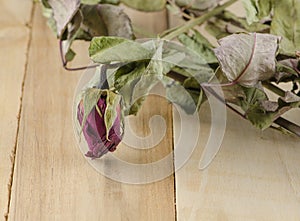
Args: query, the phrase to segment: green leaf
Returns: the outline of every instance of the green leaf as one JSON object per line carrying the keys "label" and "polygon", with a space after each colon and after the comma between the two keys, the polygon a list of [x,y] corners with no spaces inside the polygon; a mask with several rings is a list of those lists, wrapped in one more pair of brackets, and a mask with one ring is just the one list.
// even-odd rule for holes
{"label": "green leaf", "polygon": [[76,54],[72,49],[68,49],[64,56],[65,56],[65,60],[68,61],[72,61],[76,55]]}
{"label": "green leaf", "polygon": [[222,70],[230,82],[236,82],[242,85],[247,86],[252,86],[256,85],[259,81],[264,80],[271,78],[275,74],[276,62],[276,54],[278,46],[279,37],[273,35],[267,34],[258,34],[254,33],[246,34],[242,33],[240,34],[234,34],[230,36],[224,38],[219,41],[220,46],[214,50],[217,57],[220,63]]}
{"label": "green leaf", "polygon": [[134,90],[134,88],[137,83],[141,78],[142,74],[144,74],[149,61],[147,62],[133,62],[125,65],[121,67],[115,72],[114,77],[114,86],[118,92],[118,93],[122,95],[123,99],[124,114],[126,115],[137,114],[138,111],[144,99],[142,98],[135,100],[132,99]]}
{"label": "green leaf", "polygon": [[89,88],[87,89],[86,89],[82,96],[83,101],[84,113],[82,124],[82,129],[85,124],[88,116],[95,107],[97,104],[101,96],[102,92],[100,89],[94,88]]}
{"label": "green leaf", "polygon": [[106,98],[106,108],[104,116],[104,118],[106,129],[106,138],[108,141],[109,132],[113,125],[119,113],[117,109],[118,105],[120,105],[121,100],[121,96],[109,90],[105,90],[106,92],[107,97]]}
{"label": "green leaf", "polygon": [[91,58],[94,62],[100,63],[121,62],[129,62],[150,59],[152,53],[140,44],[136,42],[124,38],[116,37],[96,37],[92,39],[89,49],[89,53]]}
{"label": "green leaf", "polygon": [[178,40],[188,48],[195,52],[200,58],[204,60],[208,63],[217,63],[217,60],[215,55],[212,49],[213,48],[211,44],[207,41],[208,40],[197,31],[195,31],[195,34],[191,37],[186,34],[181,34],[183,35],[178,36]]}
{"label": "green leaf", "polygon": [[164,9],[164,8],[166,4],[166,0],[121,0],[121,2],[130,7],[141,11],[158,11]]}
{"label": "green leaf", "polygon": [[276,114],[274,113],[268,113],[264,111],[263,110],[258,108],[256,108],[248,110],[247,117],[253,125],[262,130],[263,130],[271,126],[273,123],[275,119]]}
{"label": "green leaf", "polygon": [[148,95],[153,86],[154,86],[159,82],[157,81],[162,80],[163,76],[163,69],[164,71],[163,64],[163,57],[162,59],[163,51],[163,47],[164,41],[157,41],[155,47],[155,52],[149,63],[146,68],[144,73],[141,76],[141,78],[137,83],[134,88],[133,99],[136,100],[147,95]]}
{"label": "green leaf", "polygon": [[300,97],[290,92],[286,92],[286,96],[278,98],[278,102],[269,101],[265,93],[261,90],[257,88],[247,88],[243,87],[244,92],[246,97],[240,99],[240,105],[245,112],[246,116],[254,126],[261,129],[265,129],[271,126],[276,119],[286,112],[293,108],[298,108],[300,105]]}
{"label": "green leaf", "polygon": [[[146,96],[148,95],[150,91],[163,77],[164,69],[165,71],[168,64],[163,61],[163,47],[164,41],[155,41],[154,44],[155,52],[151,59],[147,62],[144,61],[139,63],[136,62],[131,64],[117,72],[115,76],[115,86],[125,98],[124,98],[127,108],[127,114],[135,114]],[[133,65],[134,69],[130,70]],[[122,84],[119,83],[122,82]]]}
{"label": "green leaf", "polygon": [[274,7],[274,14],[271,25],[271,33],[277,35],[282,36],[283,38],[280,45],[280,53],[290,56],[295,56],[295,51],[300,49],[300,0],[285,0],[283,1],[279,0],[275,0]]}
{"label": "green leaf", "polygon": [[244,8],[245,8],[246,12],[246,17],[248,24],[252,24],[253,22],[257,22],[264,18],[269,16],[272,9],[272,4],[273,0],[242,0]]}
{"label": "green leaf", "polygon": [[196,104],[196,110],[200,110],[199,109],[202,103],[204,103],[207,99],[206,95],[204,94],[202,89],[200,85],[200,81],[193,77],[189,77],[183,82],[183,86],[193,99],[195,104]]}
{"label": "green leaf", "polygon": [[267,96],[263,90],[253,87],[250,88],[242,87],[243,92],[244,90],[245,97],[241,98],[240,105],[245,112],[248,112],[248,110],[254,107],[260,107],[260,103],[263,101],[267,100]]}
{"label": "green leaf", "polygon": [[231,34],[245,32],[245,29],[242,28],[238,26],[234,23],[231,23],[215,17],[215,18],[210,19],[205,27],[206,30],[217,39],[223,38]]}
{"label": "green leaf", "polygon": [[104,36],[108,35],[108,32],[107,27],[98,9],[98,5],[82,5],[80,9],[83,19],[80,29],[81,29],[81,33],[82,34],[77,37],[81,39],[81,35],[89,37],[88,38],[84,40],[91,40],[93,37],[98,36]]}
{"label": "green leaf", "polygon": [[[174,103],[178,105],[188,114],[193,114],[197,109],[198,99],[192,96],[194,95],[190,94],[188,90],[183,87],[180,83],[173,81],[173,83],[165,87],[166,91],[166,95],[168,100],[172,103]],[[199,93],[200,95],[200,91],[199,89]]]}
{"label": "green leaf", "polygon": [[224,11],[223,13],[217,16],[217,17],[222,19],[225,21],[244,29],[249,32],[260,32],[265,33],[269,32],[270,26],[266,24],[264,24],[260,22],[252,22],[250,25],[245,18],[241,17],[239,17],[233,13],[229,11]]}
{"label": "green leaf", "polygon": [[244,92],[245,96],[244,98],[240,98],[240,104],[239,104],[245,112],[245,114],[248,120],[255,126],[260,129],[264,129],[272,125],[274,118],[275,114],[267,112],[262,106],[261,103],[267,100],[268,99],[265,93],[265,92],[260,89],[254,87],[250,88],[242,87],[242,88]]}

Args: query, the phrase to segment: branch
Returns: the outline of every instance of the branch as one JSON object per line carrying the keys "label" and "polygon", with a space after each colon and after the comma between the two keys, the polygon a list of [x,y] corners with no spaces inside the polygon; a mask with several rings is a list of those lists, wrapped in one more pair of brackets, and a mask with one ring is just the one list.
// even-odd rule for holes
{"label": "branch", "polygon": [[205,14],[197,18],[191,20],[185,23],[187,24],[179,26],[174,30],[174,31],[164,36],[160,36],[163,38],[167,40],[171,40],[179,35],[184,33],[188,31],[192,28],[197,25],[201,25],[202,24],[209,19],[214,16],[221,13],[222,11],[234,3],[238,1],[236,0],[231,0],[217,7]]}

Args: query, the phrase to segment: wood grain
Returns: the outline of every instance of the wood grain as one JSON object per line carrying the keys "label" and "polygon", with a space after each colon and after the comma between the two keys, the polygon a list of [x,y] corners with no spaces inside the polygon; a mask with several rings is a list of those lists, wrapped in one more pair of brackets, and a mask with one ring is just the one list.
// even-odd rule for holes
{"label": "wood grain", "polygon": [[[219,153],[212,163],[206,170],[202,171],[198,170],[200,157],[209,135],[211,123],[208,119],[210,111],[206,104],[200,113],[201,123],[201,131],[199,134],[197,146],[192,156],[184,167],[176,173],[176,192],[178,220],[198,220],[196,221],[208,220],[212,221],[221,220],[300,220],[300,185],[300,173],[298,169],[300,165],[299,159],[300,155],[299,144],[299,138],[287,136],[274,131],[270,129],[262,132],[254,128],[246,121],[230,112],[228,114],[226,133]],[[174,129],[179,127],[177,117],[175,117]],[[175,136],[179,136],[178,132],[175,132]],[[299,112],[293,115],[299,115]]]}
{"label": "wood grain", "polygon": [[30,18],[32,2],[30,0],[26,0],[21,2],[15,0],[9,1],[1,0],[0,3],[1,6],[0,11],[0,66],[0,101],[1,105],[0,112],[1,119],[0,124],[0,204],[0,220],[3,220],[7,212],[10,190],[11,176],[13,168],[14,152],[18,127],[18,117],[21,103],[22,85],[25,72],[25,68],[27,60],[27,53],[26,55],[30,34],[30,28],[27,26]]}
{"label": "wood grain", "polygon": [[[9,217],[11,221],[20,220],[24,221],[29,220],[57,221],[66,220],[74,221],[97,220],[175,220],[173,178],[171,177],[155,183],[144,185],[131,185],[115,182],[103,176],[95,171],[81,153],[75,142],[72,126],[72,104],[74,91],[81,73],[71,73],[62,70],[61,63],[59,59],[57,42],[42,17],[40,8],[36,7],[34,15],[32,44],[30,45],[28,75],[26,79],[20,128],[18,140],[16,168],[14,178],[12,199]],[[171,119],[171,109],[164,108],[164,102],[156,101],[157,106],[149,112],[149,105],[153,106],[154,101],[148,100],[141,115],[149,116],[156,112],[162,114],[165,119]],[[171,129],[166,138],[158,145],[156,153],[159,157],[161,152],[172,150]],[[136,128],[147,134],[147,127],[139,121],[136,121]],[[77,49],[78,54],[86,54],[86,47]],[[88,60],[80,59],[78,63],[84,64]],[[120,147],[117,154],[127,150]],[[161,18],[152,21],[157,23]],[[108,161],[107,166],[113,166]]]}

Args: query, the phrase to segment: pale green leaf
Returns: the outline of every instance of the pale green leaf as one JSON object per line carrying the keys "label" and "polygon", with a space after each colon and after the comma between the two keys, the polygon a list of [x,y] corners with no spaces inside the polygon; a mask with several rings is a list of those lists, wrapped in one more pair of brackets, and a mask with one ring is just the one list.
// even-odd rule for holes
{"label": "pale green leaf", "polygon": [[[179,83],[177,82],[172,82],[174,83],[170,85],[165,87],[166,89],[166,95],[169,102],[179,105],[185,112],[189,114],[193,114],[197,109],[198,100],[195,99],[192,94]],[[200,95],[200,91],[199,89],[199,93]]]}
{"label": "pale green leaf", "polygon": [[82,96],[83,101],[84,113],[82,124],[82,129],[85,124],[88,116],[95,107],[97,104],[101,96],[102,92],[100,89],[94,88],[89,88],[87,89],[86,89]]}
{"label": "pale green leaf", "polygon": [[106,129],[106,135],[108,140],[108,138],[110,129],[111,129],[117,117],[120,112],[117,109],[118,105],[120,105],[121,100],[121,96],[109,90],[106,90],[106,108],[104,116],[104,118]]}
{"label": "pale green leaf", "polygon": [[283,37],[283,38],[280,44],[280,53],[291,56],[294,56],[296,51],[300,49],[300,0],[275,0],[274,9],[274,14],[271,25],[271,33]]}
{"label": "pale green leaf", "polygon": [[269,32],[270,26],[266,24],[264,24],[260,22],[252,22],[250,25],[245,18],[241,17],[240,17],[229,11],[223,11],[225,12],[217,16],[221,18],[225,21],[229,21],[228,22],[237,26],[244,29],[249,32],[260,32],[264,33]]}
{"label": "pale green leaf", "polygon": [[151,59],[152,55],[151,51],[148,50],[138,43],[124,38],[116,37],[96,37],[92,39],[89,49],[90,56],[94,62],[100,63],[121,62],[126,62],[137,61],[147,59]]}
{"label": "pale green leaf", "polygon": [[248,24],[252,24],[253,22],[257,22],[264,18],[269,16],[271,12],[273,3],[273,0],[242,0],[244,8],[245,8],[246,12],[246,17]]}
{"label": "pale green leaf", "polygon": [[118,92],[122,95],[123,99],[124,114],[126,115],[135,114],[137,113],[140,107],[143,100],[144,99],[133,100],[133,96],[134,88],[137,83],[141,78],[141,76],[145,73],[146,67],[149,64],[145,62],[133,62],[128,64],[127,64],[119,68],[114,75],[114,86]]}
{"label": "pale green leaf", "polygon": [[217,60],[215,55],[212,49],[212,45],[197,31],[195,31],[195,34],[191,37],[186,34],[181,34],[183,35],[178,36],[178,40],[188,48],[195,52],[200,58],[204,60],[208,63],[217,63]]}

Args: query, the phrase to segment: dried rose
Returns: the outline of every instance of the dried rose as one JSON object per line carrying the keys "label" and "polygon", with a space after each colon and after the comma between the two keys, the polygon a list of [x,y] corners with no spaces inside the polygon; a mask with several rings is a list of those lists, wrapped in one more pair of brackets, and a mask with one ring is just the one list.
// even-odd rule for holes
{"label": "dried rose", "polygon": [[[99,99],[95,106],[86,117],[84,120],[84,103],[82,99],[78,106],[77,117],[81,126],[84,122],[82,129],[82,131],[87,142],[89,149],[90,150],[84,155],[93,159],[99,158],[105,154],[109,151],[112,152],[116,150],[117,145],[121,142],[122,138],[122,134],[121,109],[120,102],[113,106],[107,105],[107,95],[100,95]],[[109,106],[109,112],[113,111],[115,116],[111,125],[108,128],[108,122],[104,119],[107,117],[108,107]],[[109,117],[112,115],[110,112]]]}

